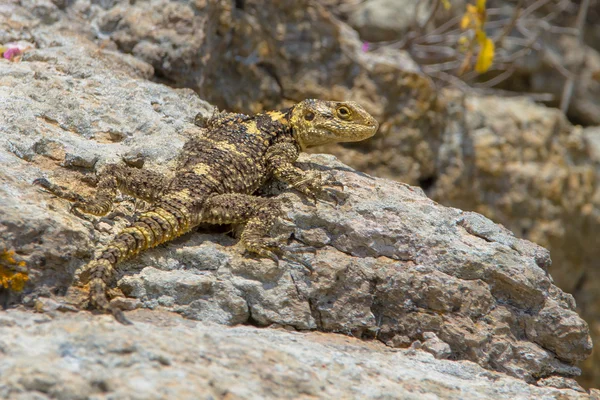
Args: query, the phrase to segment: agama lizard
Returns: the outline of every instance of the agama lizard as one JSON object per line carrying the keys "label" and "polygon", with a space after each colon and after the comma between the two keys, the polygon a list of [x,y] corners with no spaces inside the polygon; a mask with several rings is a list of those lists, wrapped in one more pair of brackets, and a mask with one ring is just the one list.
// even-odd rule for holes
{"label": "agama lizard", "polygon": [[137,215],[133,223],[121,231],[98,257],[85,266],[80,276],[82,282],[89,281],[91,305],[104,312],[112,312],[118,317],[119,310],[112,308],[106,292],[114,277],[117,264],[136,255],[142,251],[168,241],[189,231],[201,224],[245,224],[240,240],[246,250],[259,256],[277,260],[278,243],[268,236],[268,231],[281,212],[277,199],[260,197],[253,195],[270,177],[275,177],[308,196],[315,198],[328,184],[319,171],[303,171],[294,164],[300,152],[308,147],[330,143],[359,141],[373,136],[378,128],[378,122],[356,102],[336,102],[308,99],[295,105],[286,111],[272,111],[252,116],[224,112],[216,113],[206,121],[206,133],[188,140],[184,146],[174,177],[170,179],[156,172],[109,163],[100,174],[95,198],[88,199],[43,179],[34,181],[56,195],[75,202],[74,208],[95,215],[104,215],[111,209],[118,190],[151,203],[150,209]]}

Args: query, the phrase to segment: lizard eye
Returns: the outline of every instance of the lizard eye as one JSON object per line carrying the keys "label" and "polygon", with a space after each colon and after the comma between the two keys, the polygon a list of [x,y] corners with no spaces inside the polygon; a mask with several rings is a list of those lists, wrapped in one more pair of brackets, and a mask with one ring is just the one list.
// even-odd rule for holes
{"label": "lizard eye", "polygon": [[350,118],[351,112],[349,108],[345,106],[342,106],[337,109],[337,114],[339,118],[346,120]]}
{"label": "lizard eye", "polygon": [[304,119],[307,121],[311,121],[315,118],[315,114],[312,112],[308,112],[304,115]]}

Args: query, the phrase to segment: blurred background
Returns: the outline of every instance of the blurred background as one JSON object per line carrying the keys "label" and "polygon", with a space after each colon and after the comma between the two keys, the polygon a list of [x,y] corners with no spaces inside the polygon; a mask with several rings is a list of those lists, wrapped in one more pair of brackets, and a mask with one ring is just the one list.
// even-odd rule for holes
{"label": "blurred background", "polygon": [[[482,213],[520,236],[550,249],[553,263],[549,270],[557,285],[576,298],[579,313],[588,321],[595,342],[600,344],[600,2],[596,0],[253,0],[148,0],[2,0],[22,4],[43,24],[63,26],[101,44],[104,49],[131,54],[154,67],[152,79],[170,86],[190,88],[221,109],[250,113],[286,107],[305,98],[358,100],[381,122],[380,133],[366,142],[314,150],[331,152],[359,171],[423,187],[428,196],[442,204]],[[600,349],[582,365],[585,374],[578,380],[585,387],[600,387]],[[0,44],[12,41],[42,41],[51,46],[51,36],[13,37],[8,30],[0,30]],[[2,48],[4,58],[17,58],[26,48]]]}

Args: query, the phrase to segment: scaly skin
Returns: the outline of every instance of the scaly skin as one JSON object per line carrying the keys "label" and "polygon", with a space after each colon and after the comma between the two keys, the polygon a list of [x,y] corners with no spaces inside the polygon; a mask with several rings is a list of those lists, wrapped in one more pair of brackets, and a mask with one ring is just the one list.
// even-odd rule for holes
{"label": "scaly skin", "polygon": [[277,260],[275,242],[267,236],[268,230],[280,213],[278,201],[251,195],[272,176],[314,199],[327,183],[317,171],[306,172],[293,165],[301,151],[308,147],[330,143],[359,141],[373,136],[379,126],[374,118],[355,102],[337,102],[306,99],[284,112],[274,111],[252,116],[229,113],[216,113],[205,122],[208,129],[204,135],[191,139],[185,144],[174,178],[169,179],[158,173],[114,164],[108,165],[100,175],[95,199],[87,199],[42,179],[35,182],[58,196],[76,202],[74,207],[86,213],[104,215],[110,210],[118,190],[150,202],[152,206],[148,211],[141,213],[131,225],[120,232],[97,259],[85,266],[80,276],[82,282],[90,281],[90,303],[99,310],[113,313],[119,317],[119,311],[111,308],[106,292],[114,277],[117,264],[136,255],[142,251],[168,241],[187,232],[202,223],[219,224],[246,223],[240,239],[247,250],[260,256]]}

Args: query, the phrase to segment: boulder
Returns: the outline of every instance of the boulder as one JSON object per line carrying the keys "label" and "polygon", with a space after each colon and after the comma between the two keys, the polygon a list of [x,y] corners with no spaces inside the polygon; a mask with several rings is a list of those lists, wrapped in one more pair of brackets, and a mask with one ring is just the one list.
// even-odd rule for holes
{"label": "boulder", "polygon": [[[139,310],[128,315],[136,322],[133,326],[120,325],[107,316],[94,316],[88,313],[49,315],[12,310],[0,315],[0,348],[3,354],[0,369],[0,397],[7,399],[52,399],[125,398],[134,400],[219,398],[240,399],[303,399],[307,398],[416,399],[553,399],[558,398],[582,400],[592,399],[578,387],[561,389],[530,385],[521,380],[485,370],[472,362],[437,360],[425,351],[393,349],[375,341],[364,341],[351,337],[328,333],[288,331],[284,329],[261,329],[250,326],[229,327],[211,323],[190,321],[168,312]],[[563,379],[553,383],[565,386],[573,383]]]}
{"label": "boulder", "polygon": [[[259,327],[278,326],[289,330],[333,332],[384,343],[392,350],[417,344],[441,358],[469,360],[486,369],[518,377],[525,393],[546,393],[525,384],[543,379],[546,386],[577,387],[569,378],[580,373],[575,364],[589,356],[592,347],[587,324],[576,314],[574,298],[554,285],[548,273],[549,251],[533,243],[516,237],[505,228],[476,213],[445,207],[426,197],[420,188],[370,176],[342,164],[332,156],[306,155],[300,159],[303,168],[320,169],[346,186],[337,203],[320,202],[313,204],[281,183],[271,182],[261,195],[277,196],[284,206],[285,216],[274,228],[273,234],[288,236],[288,246],[313,246],[315,253],[292,253],[279,264],[247,256],[230,235],[215,232],[214,226],[182,237],[145,253],[121,266],[116,284],[131,317],[174,313],[202,323],[181,322],[183,327],[213,327],[212,323],[253,326],[251,332],[263,332]],[[47,343],[46,337],[62,337],[53,330],[91,332],[101,324],[118,336],[126,333],[109,317],[92,317],[83,312],[71,317],[62,314],[76,309],[81,293],[71,287],[74,272],[127,223],[134,212],[148,205],[123,196],[111,214],[101,218],[73,215],[68,202],[48,194],[31,183],[41,176],[84,194],[93,194],[96,173],[108,162],[121,162],[169,174],[186,138],[203,132],[192,123],[198,111],[207,117],[213,108],[189,89],[176,89],[148,80],[155,69],[143,61],[90,41],[90,26],[68,16],[55,3],[15,4],[2,5],[0,12],[13,16],[1,35],[12,40],[29,41],[32,48],[15,61],[0,59],[0,251],[15,251],[17,259],[25,263],[29,279],[22,293],[4,290],[4,304],[19,310],[3,314],[12,335],[30,344],[25,334],[38,318],[52,320],[39,343]],[[35,391],[54,396],[72,370],[41,369],[39,374],[25,371],[22,378],[0,387],[7,394]],[[114,390],[98,376],[73,383],[67,398]],[[101,12],[101,6],[76,3],[66,13]],[[43,5],[58,17],[39,22],[35,11]],[[106,333],[106,341],[96,346],[99,355],[110,353],[111,334]],[[15,362],[31,366],[23,350],[14,350]],[[391,83],[396,67],[388,66],[389,75],[372,75]],[[174,336],[168,331],[159,342],[172,344]],[[18,348],[7,342],[1,348],[4,354]],[[136,361],[113,360],[133,369]],[[145,335],[132,330],[132,344]],[[151,378],[134,380],[143,386]],[[382,73],[384,64],[374,64]],[[12,372],[1,377],[21,376]]]}

